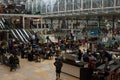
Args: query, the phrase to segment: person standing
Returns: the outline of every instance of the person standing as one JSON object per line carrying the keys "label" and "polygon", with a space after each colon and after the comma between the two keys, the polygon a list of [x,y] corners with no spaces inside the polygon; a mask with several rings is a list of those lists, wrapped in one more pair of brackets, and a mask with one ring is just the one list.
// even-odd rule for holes
{"label": "person standing", "polygon": [[54,66],[56,67],[56,80],[60,80],[60,75],[63,64],[61,60],[62,59],[55,58]]}
{"label": "person standing", "polygon": [[15,67],[16,68],[20,68],[20,61],[17,55],[14,55]]}
{"label": "person standing", "polygon": [[9,61],[10,70],[11,72],[14,68],[15,70],[15,60],[13,54],[10,54]]}
{"label": "person standing", "polygon": [[83,54],[79,48],[78,52],[77,56],[78,54],[78,60],[81,61],[82,55]]}

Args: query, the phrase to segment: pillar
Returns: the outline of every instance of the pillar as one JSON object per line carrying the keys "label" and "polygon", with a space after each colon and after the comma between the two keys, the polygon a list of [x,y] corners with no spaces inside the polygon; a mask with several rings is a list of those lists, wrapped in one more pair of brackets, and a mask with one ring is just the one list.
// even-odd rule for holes
{"label": "pillar", "polygon": [[23,23],[22,22],[23,25],[23,29],[25,29],[25,19],[24,15],[22,19]]}

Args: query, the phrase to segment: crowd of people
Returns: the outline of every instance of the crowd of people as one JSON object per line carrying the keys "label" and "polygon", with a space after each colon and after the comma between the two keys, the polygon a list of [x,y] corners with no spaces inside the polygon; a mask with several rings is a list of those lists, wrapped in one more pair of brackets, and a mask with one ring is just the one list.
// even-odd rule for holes
{"label": "crowd of people", "polygon": [[50,44],[46,43],[42,44],[41,43],[33,44],[29,43],[25,44],[26,43],[20,43],[12,42],[12,44],[9,44],[9,43],[6,45],[5,46],[2,42],[0,45],[1,45],[0,48],[0,60],[1,64],[4,64],[10,67],[10,71],[14,70],[15,69],[21,65],[19,64],[20,62],[19,58],[26,59],[29,61],[41,62],[41,60],[46,59],[52,59],[54,55],[58,56],[59,55],[58,51],[59,53],[57,45],[54,44],[56,43],[48,43]]}
{"label": "crowd of people", "polygon": [[20,68],[20,63],[17,52],[10,50],[3,45],[1,43],[0,52],[0,63],[10,67],[10,71],[17,70],[15,69]]}
{"label": "crowd of people", "polygon": [[[56,68],[56,80],[59,80],[60,78],[61,69],[63,65],[62,62],[62,60],[57,57],[60,56],[64,56],[60,53],[63,51],[65,51],[65,53],[67,49],[75,50],[79,50],[74,54],[77,54],[78,57],[77,57],[79,61],[83,60],[85,62],[89,63],[89,66],[87,66],[91,68],[95,68],[95,67],[100,65],[106,62],[106,66],[107,65],[107,61],[110,61],[112,59],[110,54],[106,51],[104,50],[97,52],[93,52],[89,50],[85,51],[86,50],[81,51],[79,48],[80,45],[81,47],[81,45],[80,41],[76,41],[70,40],[72,41],[61,40],[57,42],[59,43],[54,43],[50,41],[51,42],[45,43],[39,43],[38,39],[36,43],[33,42],[35,41],[30,41],[30,43],[18,43],[14,42],[11,44],[7,43],[9,44],[6,46],[1,43],[0,50],[0,60],[1,64],[4,64],[10,67],[10,71],[17,70],[15,69],[20,68],[20,62],[19,58],[26,59],[29,61],[41,62],[41,60],[46,59],[52,59],[54,55],[55,56],[58,58],[55,58],[55,62],[54,64]],[[97,54],[98,53],[100,54]]]}

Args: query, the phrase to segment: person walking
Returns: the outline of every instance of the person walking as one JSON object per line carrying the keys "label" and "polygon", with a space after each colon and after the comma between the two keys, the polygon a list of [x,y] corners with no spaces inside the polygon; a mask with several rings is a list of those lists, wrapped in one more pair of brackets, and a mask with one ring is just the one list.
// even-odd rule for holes
{"label": "person walking", "polygon": [[62,59],[55,58],[54,66],[56,67],[56,80],[60,80],[60,77],[61,69],[63,65],[62,61],[60,60]]}

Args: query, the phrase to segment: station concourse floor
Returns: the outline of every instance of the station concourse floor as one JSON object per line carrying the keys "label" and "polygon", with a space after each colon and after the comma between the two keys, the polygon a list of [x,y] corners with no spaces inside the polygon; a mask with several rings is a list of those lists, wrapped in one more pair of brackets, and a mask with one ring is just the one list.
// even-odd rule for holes
{"label": "station concourse floor", "polygon": [[[21,67],[15,71],[10,72],[9,69],[10,68],[4,65],[0,65],[0,80],[56,80],[56,77],[55,68],[53,64],[55,59],[54,58],[51,60],[44,60],[40,62],[30,62],[26,59],[20,59],[20,63]],[[61,73],[61,80],[79,80],[79,79],[63,73]]]}

